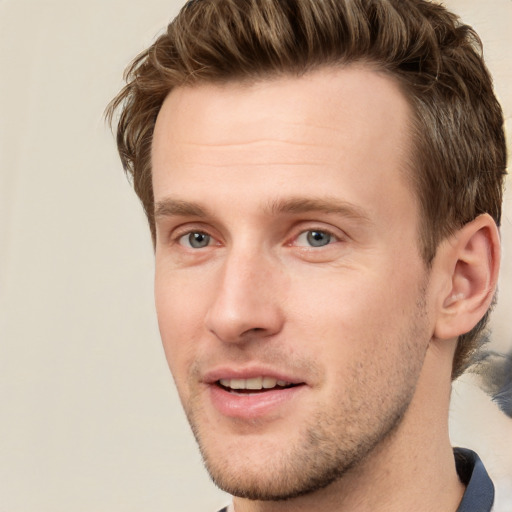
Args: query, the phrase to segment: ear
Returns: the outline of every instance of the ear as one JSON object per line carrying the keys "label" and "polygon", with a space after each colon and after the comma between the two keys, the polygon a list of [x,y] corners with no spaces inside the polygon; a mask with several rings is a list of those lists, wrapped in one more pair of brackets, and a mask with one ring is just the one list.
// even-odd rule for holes
{"label": "ear", "polygon": [[492,217],[487,214],[482,214],[471,222],[465,225],[440,246],[441,253],[439,255],[446,279],[439,302],[439,307],[435,329],[434,336],[440,339],[446,339],[455,338],[471,330],[484,315],[490,306],[496,289],[500,262],[500,239],[498,229]]}

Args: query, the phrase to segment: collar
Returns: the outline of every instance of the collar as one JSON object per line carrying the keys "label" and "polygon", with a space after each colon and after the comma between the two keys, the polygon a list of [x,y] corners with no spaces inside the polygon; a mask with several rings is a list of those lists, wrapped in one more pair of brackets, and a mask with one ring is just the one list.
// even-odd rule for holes
{"label": "collar", "polygon": [[468,449],[458,448],[454,448],[454,454],[457,472],[462,483],[467,487],[457,512],[490,512],[494,501],[494,486],[481,460],[476,453]]}

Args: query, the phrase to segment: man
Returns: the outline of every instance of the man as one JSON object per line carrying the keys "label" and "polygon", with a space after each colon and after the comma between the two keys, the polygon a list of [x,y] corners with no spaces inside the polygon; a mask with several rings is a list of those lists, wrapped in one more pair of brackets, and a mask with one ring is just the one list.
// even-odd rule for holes
{"label": "man", "polygon": [[500,257],[498,232],[506,158],[502,117],[474,32],[441,6],[421,0],[195,0],[186,4],[164,35],[134,61],[127,74],[128,84],[109,107],[110,118],[119,108],[118,144],[124,167],[130,174],[149,220],[156,257],[155,293],[158,319],[166,355],[186,413],[213,481],[234,496],[232,511],[490,511],[493,503],[493,486],[478,456],[469,450],[451,449],[447,425],[451,380],[464,371],[478,346],[495,291]]}

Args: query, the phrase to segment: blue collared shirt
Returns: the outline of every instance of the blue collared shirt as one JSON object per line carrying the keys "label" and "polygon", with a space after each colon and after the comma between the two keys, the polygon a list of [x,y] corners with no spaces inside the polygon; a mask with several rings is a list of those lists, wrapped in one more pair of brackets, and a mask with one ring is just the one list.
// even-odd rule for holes
{"label": "blue collared shirt", "polygon": [[492,508],[494,500],[494,486],[482,462],[476,453],[470,450],[461,448],[455,448],[454,453],[456,464],[457,472],[462,483],[467,487],[457,512],[490,512]]}

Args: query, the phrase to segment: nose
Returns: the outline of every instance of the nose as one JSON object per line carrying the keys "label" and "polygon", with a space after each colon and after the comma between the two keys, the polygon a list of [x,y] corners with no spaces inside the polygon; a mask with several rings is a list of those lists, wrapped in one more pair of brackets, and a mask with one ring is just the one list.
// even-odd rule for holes
{"label": "nose", "polygon": [[284,292],[282,275],[275,262],[270,261],[262,255],[256,253],[249,255],[244,253],[228,255],[219,273],[219,278],[212,302],[207,312],[205,319],[206,328],[224,343],[240,343],[255,339],[260,339],[272,336],[281,331],[284,321],[284,317],[282,297]]}

